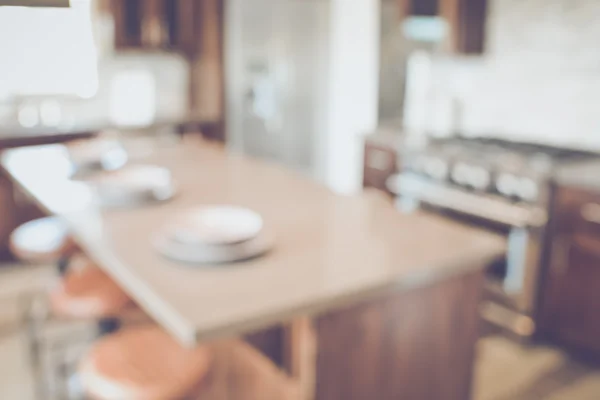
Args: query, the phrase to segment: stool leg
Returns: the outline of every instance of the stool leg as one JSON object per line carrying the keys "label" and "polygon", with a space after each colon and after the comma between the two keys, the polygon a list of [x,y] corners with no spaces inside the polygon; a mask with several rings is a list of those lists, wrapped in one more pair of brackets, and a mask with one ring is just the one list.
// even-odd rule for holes
{"label": "stool leg", "polygon": [[64,276],[67,270],[69,264],[70,258],[70,256],[62,256],[57,263],[57,267],[59,275],[60,277]]}
{"label": "stool leg", "polygon": [[116,332],[121,326],[119,319],[115,318],[106,318],[99,320],[98,325],[99,335],[102,336],[110,334]]}
{"label": "stool leg", "polygon": [[49,394],[46,387],[46,378],[43,370],[41,356],[41,344],[39,340],[38,327],[39,327],[35,308],[35,299],[33,295],[31,298],[27,299],[27,303],[24,320],[25,324],[25,332],[32,373],[34,393],[35,398],[39,400],[43,400],[47,399]]}

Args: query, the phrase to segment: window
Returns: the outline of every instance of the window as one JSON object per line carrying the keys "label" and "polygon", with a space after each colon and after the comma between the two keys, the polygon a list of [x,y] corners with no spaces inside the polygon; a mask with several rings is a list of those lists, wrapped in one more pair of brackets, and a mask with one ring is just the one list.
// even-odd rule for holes
{"label": "window", "polygon": [[97,58],[93,35],[91,14],[92,0],[71,0],[71,8],[52,8],[0,7],[0,100],[16,96],[49,95],[73,95],[86,98],[94,95],[98,87]]}

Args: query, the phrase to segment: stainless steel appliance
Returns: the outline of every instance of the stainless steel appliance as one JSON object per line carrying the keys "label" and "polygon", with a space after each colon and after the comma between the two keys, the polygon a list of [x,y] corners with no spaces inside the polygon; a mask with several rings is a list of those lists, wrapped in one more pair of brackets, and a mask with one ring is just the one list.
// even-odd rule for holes
{"label": "stainless steel appliance", "polygon": [[229,0],[226,5],[226,17],[225,48],[227,63],[226,86],[228,145],[247,154],[280,162],[309,175],[318,175],[320,150],[328,129],[327,111],[329,102],[327,73],[329,68],[330,16],[330,2],[323,0],[310,1],[296,0]]}
{"label": "stainless steel appliance", "polygon": [[542,265],[543,245],[551,198],[553,172],[558,165],[578,161],[591,155],[586,153],[531,144],[508,142],[495,139],[473,138],[453,138],[434,140],[418,149],[405,150],[399,153],[401,172],[389,179],[388,184],[391,191],[396,194],[398,207],[406,213],[418,207],[426,207],[468,224],[473,224],[506,235],[508,244],[506,256],[492,263],[487,272],[486,290],[481,308],[481,315],[484,320],[522,337],[530,337],[535,331],[535,318]]}

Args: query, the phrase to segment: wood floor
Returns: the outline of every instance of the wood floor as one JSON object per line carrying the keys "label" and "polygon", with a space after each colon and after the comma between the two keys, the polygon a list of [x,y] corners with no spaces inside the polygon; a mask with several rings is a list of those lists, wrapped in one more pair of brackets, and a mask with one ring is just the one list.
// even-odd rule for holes
{"label": "wood floor", "polygon": [[475,400],[600,400],[600,370],[589,365],[585,365],[572,359],[562,351],[555,348],[538,346],[534,347],[523,346],[503,337],[493,336],[481,340],[478,345],[478,360],[476,368],[474,395]]}
{"label": "wood floor", "polygon": [[[477,348],[478,356],[473,400],[600,400],[600,370],[574,361],[560,350],[548,347],[532,347],[522,346],[500,336],[491,336],[480,341]],[[27,361],[23,337],[14,329],[16,306],[14,301],[5,298],[0,300],[0,387],[0,399],[32,400],[31,379],[27,367]],[[48,275],[48,271],[42,268],[25,272],[21,269],[14,274],[6,269],[0,269],[0,289],[8,286],[13,289],[23,284],[40,284]]]}

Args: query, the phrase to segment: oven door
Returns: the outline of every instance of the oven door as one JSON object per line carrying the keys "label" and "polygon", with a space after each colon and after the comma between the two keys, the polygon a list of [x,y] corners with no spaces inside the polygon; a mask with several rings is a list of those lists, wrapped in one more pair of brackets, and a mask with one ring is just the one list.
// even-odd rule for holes
{"label": "oven door", "polygon": [[547,216],[546,210],[539,206],[512,202],[502,197],[471,192],[423,177],[413,173],[402,173],[388,179],[388,189],[397,196],[397,207],[404,212],[410,212],[418,208],[424,208],[447,216],[457,221],[491,231],[507,238],[507,252],[505,256],[494,261],[488,266],[484,300],[482,307],[482,315],[486,320],[503,327],[521,336],[530,336],[535,328],[531,317],[535,311],[540,270],[541,247]]}

